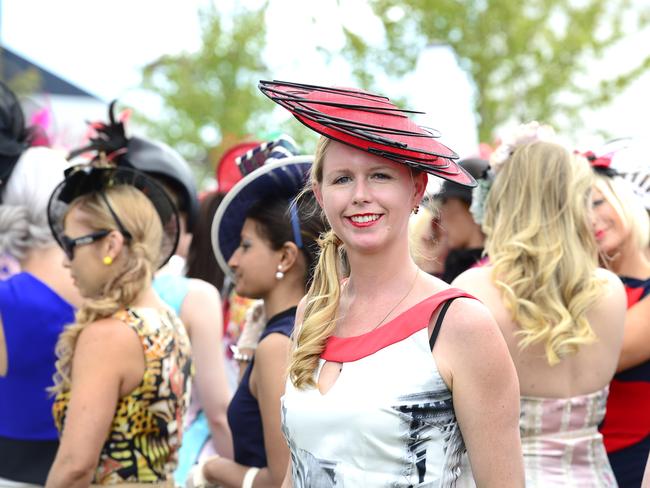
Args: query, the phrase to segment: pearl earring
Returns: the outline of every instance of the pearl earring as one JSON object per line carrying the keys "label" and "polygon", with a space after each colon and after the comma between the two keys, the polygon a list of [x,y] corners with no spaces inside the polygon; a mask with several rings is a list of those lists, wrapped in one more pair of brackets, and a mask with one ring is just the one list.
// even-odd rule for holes
{"label": "pearl earring", "polygon": [[280,266],[278,266],[278,269],[276,273],[275,272],[275,277],[278,281],[283,279],[284,277],[284,271],[283,273]]}

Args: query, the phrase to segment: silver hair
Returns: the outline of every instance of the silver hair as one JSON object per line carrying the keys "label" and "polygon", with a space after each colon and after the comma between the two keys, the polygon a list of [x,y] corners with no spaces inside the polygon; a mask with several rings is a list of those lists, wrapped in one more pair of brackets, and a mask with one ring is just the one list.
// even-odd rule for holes
{"label": "silver hair", "polygon": [[2,190],[0,210],[0,254],[7,254],[21,261],[31,249],[46,247],[54,243],[47,219],[47,206],[49,198],[54,189],[63,179],[63,172],[69,165],[62,152],[42,147],[28,148],[21,156],[5,186]]}

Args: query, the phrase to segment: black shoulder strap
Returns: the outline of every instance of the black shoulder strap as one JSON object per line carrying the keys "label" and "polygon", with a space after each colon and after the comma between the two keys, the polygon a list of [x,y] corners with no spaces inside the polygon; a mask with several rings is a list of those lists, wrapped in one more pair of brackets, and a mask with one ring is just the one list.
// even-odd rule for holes
{"label": "black shoulder strap", "polygon": [[459,297],[453,297],[448,300],[444,303],[438,316],[431,335],[429,340],[430,350],[432,351],[434,347],[436,341],[443,321],[447,311],[452,302]]}

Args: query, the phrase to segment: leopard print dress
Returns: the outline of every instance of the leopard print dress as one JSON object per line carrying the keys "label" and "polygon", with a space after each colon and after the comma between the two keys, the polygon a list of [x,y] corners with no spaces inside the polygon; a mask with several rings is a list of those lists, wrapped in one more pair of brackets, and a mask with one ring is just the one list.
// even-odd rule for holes
{"label": "leopard print dress", "polygon": [[[145,355],[145,371],[142,381],[138,387],[118,401],[113,421],[100,455],[93,480],[94,484],[106,485],[126,483],[156,483],[167,480],[176,466],[176,455],[181,443],[183,419],[188,405],[191,373],[191,352],[189,339],[181,322],[172,311],[161,313],[153,309],[132,308],[117,313],[113,316],[133,329],[141,340]],[[59,433],[63,430],[70,394],[70,390],[57,394],[53,408],[53,414]]]}

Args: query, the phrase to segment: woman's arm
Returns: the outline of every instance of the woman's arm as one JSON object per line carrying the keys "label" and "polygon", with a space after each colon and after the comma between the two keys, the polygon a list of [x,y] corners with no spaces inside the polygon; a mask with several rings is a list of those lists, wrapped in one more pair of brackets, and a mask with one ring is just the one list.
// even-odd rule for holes
{"label": "woman's arm", "polygon": [[144,372],[144,355],[141,343],[135,332],[116,319],[105,319],[88,325],[80,334],[75,348],[72,366],[71,392],[59,448],[46,483],[46,488],[87,488],[91,482],[97,466],[100,453],[113,420],[117,403],[122,389],[131,383],[131,390],[140,382]]}
{"label": "woman's arm", "polygon": [[191,279],[188,292],[181,307],[181,319],[187,327],[192,346],[192,355],[196,373],[193,381],[198,393],[201,405],[209,424],[213,443],[220,456],[233,458],[232,438],[227,419],[227,409],[231,396],[226,376],[222,338],[222,316],[220,296],[217,290],[213,285],[198,279]]}
{"label": "woman's arm", "polygon": [[523,487],[525,482],[519,427],[520,402],[518,378],[509,352],[500,330],[487,309],[477,300],[461,298],[454,301],[449,308],[434,349],[434,357],[452,392],[455,411],[467,449],[475,480],[478,487]]}
{"label": "woman's arm", "polygon": [[[284,393],[290,341],[286,336],[279,334],[270,334],[259,345],[256,352],[254,368],[252,375],[256,376],[256,395],[260,409],[264,433],[264,441],[268,467],[260,470],[255,478],[254,487],[259,488],[272,487],[276,488],[282,485],[289,461],[289,452],[281,428],[280,398]],[[228,488],[239,488],[249,467],[240,465],[235,462],[219,458],[206,463],[204,470],[204,475],[209,482],[216,483]]]}
{"label": "woman's arm", "polygon": [[625,320],[625,324],[622,348],[617,369],[617,372],[621,372],[650,360],[650,296],[647,296],[627,310]]}
{"label": "woman's arm", "polygon": [[293,488],[292,479],[292,465],[291,461],[289,461],[283,482],[281,486],[281,488]]}

